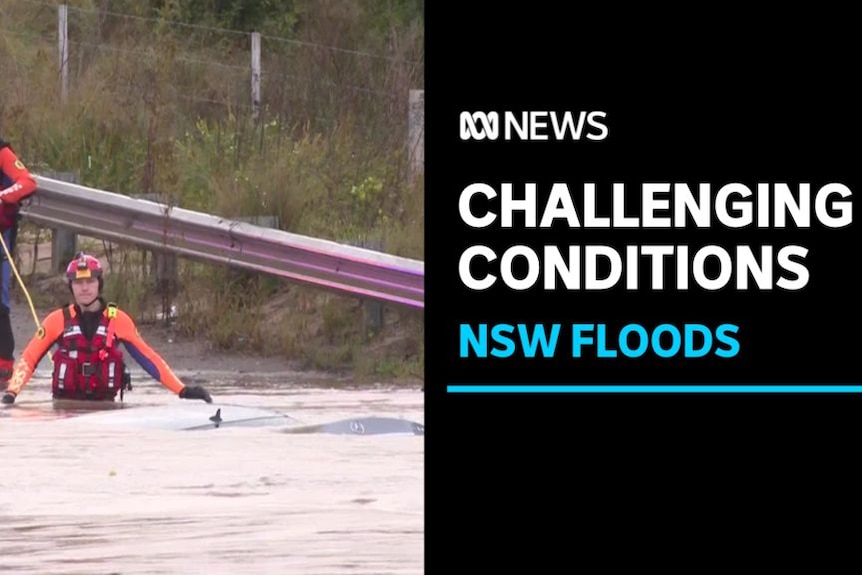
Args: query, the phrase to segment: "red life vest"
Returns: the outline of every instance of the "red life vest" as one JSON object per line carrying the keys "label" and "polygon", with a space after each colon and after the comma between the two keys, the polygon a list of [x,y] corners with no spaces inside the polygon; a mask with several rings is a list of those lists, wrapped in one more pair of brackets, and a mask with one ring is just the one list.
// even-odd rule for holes
{"label": "red life vest", "polygon": [[112,400],[123,387],[124,362],[122,353],[117,349],[113,321],[118,308],[113,304],[107,304],[107,314],[102,315],[99,325],[91,341],[83,334],[78,316],[72,317],[69,306],[63,309],[64,319],[64,332],[57,341],[58,346],[53,355],[54,368],[52,386],[52,390],[54,398],[98,400]]}

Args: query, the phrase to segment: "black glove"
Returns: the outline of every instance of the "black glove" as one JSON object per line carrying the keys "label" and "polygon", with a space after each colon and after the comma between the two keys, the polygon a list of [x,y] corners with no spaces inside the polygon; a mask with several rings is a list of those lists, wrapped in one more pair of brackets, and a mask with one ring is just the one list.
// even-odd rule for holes
{"label": "black glove", "polygon": [[196,399],[203,400],[208,403],[212,403],[212,399],[209,392],[204,387],[195,385],[193,386],[187,386],[182,389],[179,394],[179,397],[183,399]]}
{"label": "black glove", "polygon": [[11,392],[7,392],[3,395],[2,399],[2,403],[8,405],[13,404],[16,398],[15,394]]}

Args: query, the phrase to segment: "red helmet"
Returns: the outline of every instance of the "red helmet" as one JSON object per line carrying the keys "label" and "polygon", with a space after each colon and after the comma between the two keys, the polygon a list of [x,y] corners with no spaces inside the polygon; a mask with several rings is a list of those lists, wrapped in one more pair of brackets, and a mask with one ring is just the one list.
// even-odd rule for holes
{"label": "red helmet", "polygon": [[98,278],[101,286],[102,268],[98,259],[80,251],[68,265],[66,269],[66,276],[70,283],[74,279]]}

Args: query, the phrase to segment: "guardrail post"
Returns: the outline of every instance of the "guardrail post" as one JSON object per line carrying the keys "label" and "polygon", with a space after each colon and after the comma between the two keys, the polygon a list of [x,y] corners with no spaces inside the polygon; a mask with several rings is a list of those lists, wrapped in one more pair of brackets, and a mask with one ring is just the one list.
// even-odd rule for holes
{"label": "guardrail post", "polygon": [[[149,271],[150,275],[155,277],[155,293],[161,297],[163,318],[166,325],[170,324],[172,317],[170,312],[172,301],[178,290],[178,258],[176,254],[166,251],[150,250],[150,264]],[[144,194],[135,194],[130,197],[141,199],[164,204],[158,193],[146,193]]]}
{"label": "guardrail post", "polygon": [[[170,297],[174,292],[178,283],[177,262],[177,255],[166,251],[150,250],[151,258],[149,273],[156,278],[155,292],[163,297]],[[142,199],[158,203],[163,203],[158,193],[146,193],[144,194],[135,194],[130,196],[138,199]]]}
{"label": "guardrail post", "polygon": [[[63,229],[51,228],[52,237],[51,258],[51,270],[55,273],[63,273],[67,264],[72,260],[77,250],[77,235],[73,232]],[[49,172],[44,173],[45,177],[77,184],[78,182],[78,176],[76,172]]]}
{"label": "guardrail post", "polygon": [[150,270],[156,279],[156,293],[166,297],[170,297],[175,293],[178,282],[178,274],[177,255],[170,253],[153,251]]}
{"label": "guardrail post", "polygon": [[[366,326],[371,333],[375,334],[379,333],[383,326],[384,322],[384,308],[382,302],[374,300],[363,300],[364,314]],[[378,240],[369,240],[364,240],[347,242],[349,245],[378,251],[382,250],[382,242]]]}

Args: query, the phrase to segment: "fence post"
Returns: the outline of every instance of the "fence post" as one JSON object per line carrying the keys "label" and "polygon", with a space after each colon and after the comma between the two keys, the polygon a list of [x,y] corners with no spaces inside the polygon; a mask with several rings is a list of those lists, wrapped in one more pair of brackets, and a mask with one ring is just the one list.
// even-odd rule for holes
{"label": "fence post", "polygon": [[65,104],[67,99],[68,89],[68,29],[67,10],[68,6],[61,3],[58,7],[58,49],[59,53],[60,89],[61,103]]}
{"label": "fence post", "polygon": [[261,98],[260,93],[261,72],[260,57],[260,32],[251,32],[251,86],[252,116],[255,121],[259,120]]}
{"label": "fence post", "polygon": [[424,90],[411,90],[409,97],[408,126],[408,154],[411,180],[415,180],[416,177],[424,171],[424,118],[425,114],[424,97]]}

